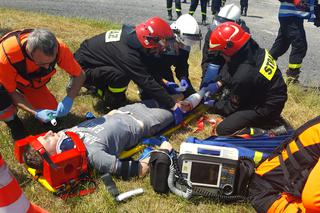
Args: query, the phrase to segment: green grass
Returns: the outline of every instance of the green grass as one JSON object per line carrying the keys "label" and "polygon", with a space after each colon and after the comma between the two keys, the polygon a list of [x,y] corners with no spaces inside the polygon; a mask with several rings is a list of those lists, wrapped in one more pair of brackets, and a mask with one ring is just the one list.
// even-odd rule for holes
{"label": "green grass", "polygon": [[[0,121],[0,151],[12,171],[22,186],[24,191],[29,199],[51,212],[161,212],[224,212],[228,213],[233,212],[255,212],[248,204],[238,204],[228,205],[219,203],[215,203],[207,199],[197,198],[188,201],[174,195],[163,196],[155,193],[149,183],[149,177],[142,179],[133,180],[128,182],[116,180],[117,185],[122,192],[130,190],[139,187],[144,188],[145,192],[142,196],[136,197],[124,203],[120,204],[115,203],[110,195],[106,192],[103,184],[99,180],[97,190],[93,194],[78,198],[74,198],[64,201],[54,196],[32,179],[23,166],[18,164],[13,157],[13,146],[9,131],[4,123]],[[70,46],[70,48],[74,51],[78,48],[80,43],[85,39],[110,29],[118,28],[120,26],[104,21],[95,21],[76,18],[55,17],[39,13],[34,13],[16,10],[6,9],[2,8],[0,11],[0,33],[22,28],[45,28],[49,29]],[[288,119],[295,128],[312,118],[320,113],[319,95],[317,91],[310,89],[305,89],[293,86],[289,86],[289,98],[283,113],[284,117]],[[59,122],[59,129],[72,126],[84,120],[84,115],[87,111],[91,111],[98,115],[103,114],[103,110],[98,103],[98,99],[90,96],[79,96],[76,100],[71,114]],[[188,127],[175,133],[170,139],[176,149],[180,143],[189,135],[205,138],[209,136],[210,129],[207,125],[204,132],[200,133],[192,133],[196,127],[195,123],[191,123]],[[68,76],[63,72],[58,72],[48,85],[59,101],[65,96],[65,86],[68,81]],[[201,55],[199,49],[194,48],[189,61],[191,79],[196,89],[199,85],[199,79],[201,75],[200,63]],[[48,129],[42,126],[33,118],[19,110],[19,113],[28,129],[33,134],[45,131]],[[137,100],[136,87],[131,84],[128,93],[131,100]]]}

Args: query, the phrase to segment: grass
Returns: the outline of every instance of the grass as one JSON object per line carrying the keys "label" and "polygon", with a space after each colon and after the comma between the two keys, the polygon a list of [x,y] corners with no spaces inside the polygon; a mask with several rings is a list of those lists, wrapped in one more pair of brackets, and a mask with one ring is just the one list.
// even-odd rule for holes
{"label": "grass", "polygon": [[[117,185],[122,192],[130,190],[139,187],[144,188],[145,192],[142,196],[136,197],[124,203],[118,204],[114,202],[112,198],[106,191],[103,184],[99,181],[97,190],[93,194],[82,197],[74,198],[64,201],[54,196],[33,180],[23,167],[16,162],[13,156],[13,146],[9,131],[4,123],[0,121],[0,151],[13,173],[20,183],[24,191],[29,199],[51,212],[161,212],[250,212],[254,212],[253,208],[248,204],[235,204],[229,205],[213,202],[207,199],[197,198],[188,201],[171,194],[167,196],[160,195],[155,193],[149,183],[149,177],[133,180],[128,182],[116,180]],[[69,45],[74,52],[83,40],[92,36],[111,29],[119,28],[119,26],[105,21],[95,21],[83,19],[59,17],[51,16],[39,13],[34,13],[16,10],[0,8],[0,32],[2,34],[11,30],[25,28],[48,28]],[[289,98],[283,113],[284,117],[289,120],[294,127],[298,127],[308,120],[318,115],[320,111],[319,96],[318,91],[314,90],[290,86],[288,90],[289,92]],[[97,98],[84,95],[77,98],[71,113],[65,118],[59,121],[59,129],[70,127],[84,120],[84,115],[87,111],[91,111],[98,115],[104,114]],[[192,133],[196,126],[193,122],[192,124],[184,129],[177,132],[169,138],[175,148],[179,147],[180,142],[190,135],[202,138],[209,136],[210,129],[207,125],[204,132],[198,133]],[[65,96],[65,86],[68,81],[68,76],[63,72],[58,72],[48,85],[59,101]],[[199,78],[201,75],[200,63],[201,55],[199,49],[195,48],[192,52],[189,62],[191,79],[196,89],[199,85]],[[41,125],[33,118],[19,110],[19,114],[30,132],[34,134],[49,130],[48,128]],[[130,85],[128,93],[131,100],[137,100],[136,89],[134,85]]]}

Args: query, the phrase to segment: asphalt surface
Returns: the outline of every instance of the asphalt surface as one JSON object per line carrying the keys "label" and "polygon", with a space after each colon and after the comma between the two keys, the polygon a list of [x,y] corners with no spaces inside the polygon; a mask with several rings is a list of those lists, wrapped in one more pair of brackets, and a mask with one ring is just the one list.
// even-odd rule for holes
{"label": "asphalt surface", "polygon": [[[73,17],[80,17],[92,19],[107,20],[118,23],[136,24],[141,22],[152,16],[159,16],[167,19],[166,4],[166,0],[53,0],[0,0],[0,7],[4,7],[43,12],[54,15]],[[279,26],[277,15],[279,4],[279,0],[249,0],[248,16],[243,18],[249,26],[254,39],[257,40],[261,47],[270,48],[275,40]],[[305,22],[305,27],[308,43],[308,51],[303,63],[302,72],[300,80],[304,85],[315,86],[320,86],[320,81],[319,68],[320,62],[316,62],[319,58],[319,29],[315,27],[312,23]],[[278,59],[278,63],[281,70],[284,71],[288,62],[288,53]],[[182,13],[188,13],[191,0],[187,0],[187,4],[182,3]],[[196,10],[195,17],[201,23],[200,4]],[[209,24],[212,20],[210,8],[207,9],[208,18]],[[239,1],[231,0],[227,0],[227,4],[234,3],[239,6]],[[202,26],[202,32],[206,33],[207,27]]]}

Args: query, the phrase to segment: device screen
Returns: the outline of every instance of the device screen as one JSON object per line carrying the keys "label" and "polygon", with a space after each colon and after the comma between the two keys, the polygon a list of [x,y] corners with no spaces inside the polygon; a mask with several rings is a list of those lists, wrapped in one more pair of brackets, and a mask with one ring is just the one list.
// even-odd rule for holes
{"label": "device screen", "polygon": [[217,185],[218,183],[218,178],[220,166],[219,164],[208,164],[201,162],[202,163],[196,162],[192,162],[191,173],[190,177],[190,181],[193,183],[198,183],[212,185]]}

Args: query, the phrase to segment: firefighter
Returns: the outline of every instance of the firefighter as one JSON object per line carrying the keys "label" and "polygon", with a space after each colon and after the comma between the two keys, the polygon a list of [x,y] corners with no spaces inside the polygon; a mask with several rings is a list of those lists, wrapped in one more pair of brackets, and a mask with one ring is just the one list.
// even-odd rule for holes
{"label": "firefighter", "polygon": [[[202,21],[202,25],[207,25],[207,17],[206,13],[207,9],[207,0],[200,0],[201,7]],[[193,16],[195,12],[199,2],[199,0],[192,0],[190,6],[189,10],[189,14]]]}
{"label": "firefighter", "polygon": [[308,19],[308,21],[316,23],[316,19],[314,11],[314,6],[313,0],[309,1],[304,5],[303,1],[281,0],[278,17],[280,25],[277,37],[272,47],[271,48],[270,53],[274,58],[276,60],[281,56],[288,50],[291,44],[291,51],[289,57],[289,63],[286,72],[288,83],[299,83],[299,77],[301,70],[302,63],[307,51],[307,44],[306,35],[304,27],[304,19]]}
{"label": "firefighter", "polygon": [[[154,68],[150,70],[152,70],[152,74],[158,82],[164,86],[167,90],[169,94],[178,94],[183,93],[184,97],[186,97],[196,92],[195,91],[190,81],[189,76],[189,66],[188,62],[190,51],[192,46],[201,40],[202,36],[199,26],[195,18],[188,14],[185,14],[181,16],[173,23],[170,26],[173,31],[175,35],[175,40],[165,52],[161,56],[154,64]],[[174,72],[176,77],[180,82],[180,86],[175,83],[172,68],[174,68]],[[143,99],[148,99],[153,98],[142,95]]]}
{"label": "firefighter", "polygon": [[265,129],[280,125],[281,123],[280,115],[287,99],[287,88],[285,83],[275,61],[266,49],[260,48],[258,44],[251,38],[250,34],[244,31],[241,26],[233,22],[226,22],[219,25],[211,34],[210,38],[209,51],[215,52],[215,54],[222,56],[226,62],[221,71],[216,82],[209,84],[205,89],[213,95],[223,88],[228,90],[229,92],[219,99],[215,100],[207,100],[206,103],[212,106],[215,113],[220,114],[226,118],[216,126],[216,133],[219,135],[233,135],[244,129],[250,130],[250,127],[262,128]]}
{"label": "firefighter", "polygon": [[[167,5],[168,19],[171,20],[172,20],[173,16],[172,18],[172,8],[173,0],[167,0]],[[178,18],[182,15],[181,10],[181,0],[175,0],[175,9],[177,14],[177,18]]]}
{"label": "firefighter", "polygon": [[169,108],[174,107],[175,101],[159,83],[154,79],[150,73],[150,68],[156,57],[159,57],[162,52],[166,50],[169,40],[174,40],[174,35],[169,24],[159,17],[153,17],[140,24],[133,26],[123,25],[121,30],[111,30],[93,37],[84,41],[75,53],[76,59],[85,71],[86,75],[85,87],[93,86],[97,88],[99,93],[103,98],[106,108],[114,109],[127,104],[126,94],[125,93],[130,80],[134,82],[150,96],[157,100],[162,105]]}
{"label": "firefighter", "polygon": [[[17,116],[16,111],[16,106],[30,113],[43,122],[48,122],[54,118],[64,116],[70,111],[73,101],[81,87],[85,77],[84,73],[79,65],[75,60],[69,48],[62,41],[58,40],[52,32],[44,29],[36,29],[34,30],[23,30],[11,32],[1,38],[0,59],[0,120],[4,121],[10,129],[13,139],[16,140],[24,137],[28,134],[21,121]],[[48,89],[46,85],[56,72],[55,66],[56,64],[66,71],[72,78],[73,85],[63,100],[58,103],[53,95]]]}
{"label": "firefighter", "polygon": [[227,4],[229,5],[225,5],[215,17],[212,24],[211,24],[205,37],[205,39],[202,51],[202,61],[201,65],[202,69],[202,78],[201,82],[200,87],[201,88],[208,85],[211,81],[214,81],[214,75],[217,75],[220,69],[224,63],[224,61],[223,57],[212,54],[208,51],[209,47],[209,43],[211,32],[220,24],[225,22],[232,21],[240,25],[246,32],[250,33],[250,31],[245,22],[245,21],[240,18],[240,8],[234,4]]}
{"label": "firefighter", "polygon": [[283,142],[281,146],[274,151],[272,155],[258,166],[253,176],[249,185],[249,198],[251,203],[257,212],[320,212],[320,199],[319,195],[320,183],[319,179],[320,171],[320,117],[318,116],[300,127],[296,130],[292,137]]}

